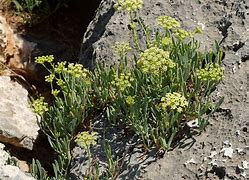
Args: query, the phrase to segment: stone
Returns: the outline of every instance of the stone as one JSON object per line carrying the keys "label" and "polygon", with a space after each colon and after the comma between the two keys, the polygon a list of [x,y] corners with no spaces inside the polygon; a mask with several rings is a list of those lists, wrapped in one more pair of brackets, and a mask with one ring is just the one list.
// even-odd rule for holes
{"label": "stone", "polygon": [[23,147],[32,150],[34,141],[35,141],[38,135],[39,127],[38,123],[40,121],[32,111],[30,107],[27,90],[22,87],[21,85],[16,82],[12,82],[10,78],[6,76],[0,76],[0,115],[1,113],[0,120],[0,141],[14,145],[19,147]]}
{"label": "stone", "polygon": [[10,157],[10,156],[7,152],[3,150],[5,146],[3,145],[5,144],[0,143],[0,166],[2,166],[6,164],[6,162]]}
{"label": "stone", "polygon": [[0,143],[0,179],[3,180],[36,180],[30,174],[22,172],[18,167],[11,165],[7,164],[7,161],[12,157],[5,151],[4,150],[5,145]]}
{"label": "stone", "polygon": [[30,42],[21,37],[20,35],[15,33],[14,29],[8,24],[5,17],[0,15],[0,62],[8,64],[9,67],[22,68],[23,68],[28,65],[30,58],[32,52],[36,46],[36,43]]}
{"label": "stone", "polygon": [[0,166],[0,179],[3,180],[35,180],[35,178],[34,178],[30,175],[26,174],[19,169],[18,167],[10,165]]}

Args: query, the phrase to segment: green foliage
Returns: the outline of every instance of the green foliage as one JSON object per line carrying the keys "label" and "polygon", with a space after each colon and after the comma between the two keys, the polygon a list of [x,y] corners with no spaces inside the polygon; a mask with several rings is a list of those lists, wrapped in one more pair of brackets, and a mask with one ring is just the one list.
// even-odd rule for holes
{"label": "green foliage", "polygon": [[40,162],[38,160],[34,160],[33,158],[31,168],[31,174],[32,174],[34,178],[41,180],[47,180],[49,179],[47,173],[43,167],[42,167]]}
{"label": "green foliage", "polygon": [[[78,126],[87,117],[89,109],[91,108],[91,104],[88,96],[91,86],[89,82],[88,75],[90,72],[82,68],[82,66],[78,64],[73,64],[69,63],[67,67],[65,67],[66,63],[53,63],[53,56],[41,56],[43,57],[36,58],[36,62],[42,64],[47,68],[47,66],[53,67],[49,69],[50,75],[46,77],[46,81],[50,83],[55,99],[54,104],[48,108],[47,113],[43,116],[43,120],[41,122],[41,126],[44,131],[47,135],[50,144],[56,153],[58,157],[53,164],[54,175],[54,179],[65,179],[67,176],[68,170],[70,163],[71,158],[70,149],[70,144]],[[56,84],[60,89],[55,89],[53,84]],[[37,108],[36,103],[33,106]],[[41,179],[41,172],[39,177]],[[45,63],[48,63],[46,67]]]}
{"label": "green foliage", "polygon": [[17,11],[22,12],[20,11],[25,11],[31,13],[33,12],[31,11],[35,10],[33,9],[40,6],[42,2],[41,0],[12,0],[12,1],[14,4],[17,10]]}
{"label": "green foliage", "polygon": [[115,161],[112,156],[113,156],[112,150],[110,144],[106,142],[105,142],[104,146],[107,162],[108,166],[107,171],[108,177],[110,177],[112,179],[116,179],[116,177],[117,177],[120,170],[120,165],[119,167],[118,161]]}
{"label": "green foliage", "polygon": [[[190,120],[197,119],[200,133],[208,123],[209,116],[219,107],[223,100],[222,97],[218,102],[214,102],[210,95],[224,76],[224,70],[221,66],[222,52],[217,43],[215,43],[213,51],[199,52],[199,42],[193,38],[195,34],[201,32],[198,27],[192,32],[182,29],[178,21],[168,16],[159,16],[157,31],[153,34],[137,14],[142,5],[140,0],[119,0],[114,6],[119,10],[125,10],[129,14],[131,21],[131,30],[133,34],[133,48],[127,42],[119,42],[114,45],[115,52],[119,57],[119,65],[97,64],[95,70],[91,72],[85,69],[80,65],[63,62],[53,63],[53,56],[44,56],[36,58],[36,62],[44,65],[50,74],[44,79],[51,84],[52,93],[55,99],[54,104],[48,108],[41,123],[41,127],[47,135],[51,146],[57,154],[58,158],[53,164],[54,174],[53,179],[67,179],[71,157],[70,150],[70,144],[76,132],[76,128],[87,119],[94,117],[99,110],[106,112],[109,122],[116,126],[121,124],[129,128],[140,137],[147,149],[153,146],[167,150],[170,149],[176,135]],[[93,157],[90,151],[90,146],[96,145],[97,137],[95,133],[84,132],[76,136],[75,142],[88,152],[89,168],[85,175],[87,179],[96,179],[110,177],[115,179],[120,171],[118,161],[113,160],[110,145],[104,144],[108,167],[106,172],[100,174],[97,162],[93,167]],[[33,173],[40,178],[47,177],[38,162],[34,162]],[[138,38],[137,28],[143,29],[144,39]],[[133,52],[133,57],[129,53]]]}
{"label": "green foliage", "polygon": [[47,18],[54,13],[60,8],[65,6],[66,7],[71,0],[11,0],[13,4],[15,9],[17,10],[17,14],[21,16],[24,20],[24,21],[30,25],[36,24],[43,21],[43,20]]}

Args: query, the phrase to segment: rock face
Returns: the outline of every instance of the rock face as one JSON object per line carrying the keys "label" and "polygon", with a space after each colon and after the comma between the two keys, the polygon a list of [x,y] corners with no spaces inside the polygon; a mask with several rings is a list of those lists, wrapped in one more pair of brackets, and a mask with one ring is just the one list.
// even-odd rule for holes
{"label": "rock face", "polygon": [[22,68],[29,63],[31,53],[34,49],[36,45],[35,43],[29,42],[25,40],[19,35],[14,33],[14,31],[7,22],[5,18],[6,17],[0,16],[0,62],[8,64],[10,67],[21,68]]}
{"label": "rock face", "polygon": [[37,137],[39,128],[37,118],[30,108],[28,97],[28,92],[20,85],[16,82],[12,82],[9,77],[5,76],[0,76],[0,115],[1,113],[0,120],[0,141],[12,144],[16,146],[23,147],[32,150],[34,141]]}
{"label": "rock face", "polygon": [[36,180],[30,175],[26,174],[19,169],[18,167],[10,165],[7,164],[7,161],[10,160],[11,157],[10,156],[5,150],[4,152],[4,145],[0,143],[0,179],[3,180]]}
{"label": "rock face", "polygon": [[[218,87],[215,93],[218,96],[224,96],[225,100],[221,108],[210,121],[211,125],[207,127],[207,131],[200,136],[188,141],[182,142],[183,145],[168,153],[160,160],[150,165],[146,168],[147,173],[143,173],[142,179],[169,179],[224,179],[249,179],[248,162],[248,150],[249,144],[248,140],[249,96],[249,0],[219,0],[215,1],[211,0],[176,0],[172,1],[158,0],[144,0],[144,7],[141,11],[141,15],[145,23],[151,27],[156,26],[156,18],[160,15],[168,15],[178,19],[186,30],[193,30],[197,25],[203,29],[204,33],[196,37],[201,43],[202,47],[210,48],[215,39],[220,44],[224,51],[225,55],[223,62],[225,69],[225,76],[224,80]],[[129,19],[127,14],[114,12],[112,0],[103,0],[98,10],[94,19],[90,24],[85,34],[83,39],[80,57],[80,62],[87,67],[93,68],[95,62],[105,61],[111,64],[116,60],[111,48],[115,42],[120,41],[131,42],[131,31],[129,31]],[[142,173],[137,164],[137,175]]]}

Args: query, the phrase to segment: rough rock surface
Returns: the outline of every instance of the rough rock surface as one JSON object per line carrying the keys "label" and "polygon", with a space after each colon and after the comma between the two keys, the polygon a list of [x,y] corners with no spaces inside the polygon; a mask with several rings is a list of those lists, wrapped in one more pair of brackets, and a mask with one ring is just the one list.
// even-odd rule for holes
{"label": "rough rock surface", "polygon": [[24,68],[25,65],[26,67],[29,62],[30,64],[30,59],[31,53],[34,49],[36,45],[37,44],[28,41],[24,39],[19,35],[15,33],[13,29],[7,22],[5,18],[5,17],[0,15],[0,62],[8,64],[11,67],[20,68]]}
{"label": "rough rock surface", "polygon": [[[217,96],[224,96],[225,100],[220,110],[214,114],[207,129],[199,136],[183,141],[177,148],[170,152],[166,153],[164,157],[156,162],[149,165],[142,172],[140,164],[135,161],[130,163],[137,163],[136,170],[138,176],[143,179],[157,179],[155,180],[174,179],[249,179],[249,171],[248,167],[249,157],[249,124],[248,120],[249,116],[249,0],[177,0],[173,1],[157,0],[145,0],[141,14],[147,25],[151,27],[156,25],[156,17],[160,15],[169,15],[179,20],[184,28],[191,30],[200,25],[205,32],[197,37],[201,42],[203,47],[210,48],[212,44],[215,40],[219,42],[225,53],[223,64],[225,68],[225,78],[214,93]],[[130,41],[131,33],[128,27],[128,16],[122,13],[115,13],[112,7],[113,0],[103,0],[98,10],[94,19],[90,24],[87,31],[84,36],[80,56],[80,62],[86,66],[92,68],[95,61],[102,61],[111,62],[116,61],[111,48],[115,41]],[[126,179],[131,176],[121,176],[120,179]]]}
{"label": "rough rock surface", "polygon": [[5,151],[4,150],[4,145],[0,143],[0,179],[3,180],[36,180],[30,175],[26,174],[19,169],[18,167],[10,165],[7,162],[11,160],[11,158],[9,154]]}
{"label": "rough rock surface", "polygon": [[12,144],[16,146],[23,147],[32,150],[33,146],[33,142],[34,142],[38,135],[39,128],[37,118],[35,114],[32,111],[29,104],[28,94],[27,90],[22,87],[21,85],[16,82],[11,81],[10,77],[4,76],[0,76],[0,115],[1,113],[0,120],[0,141]]}

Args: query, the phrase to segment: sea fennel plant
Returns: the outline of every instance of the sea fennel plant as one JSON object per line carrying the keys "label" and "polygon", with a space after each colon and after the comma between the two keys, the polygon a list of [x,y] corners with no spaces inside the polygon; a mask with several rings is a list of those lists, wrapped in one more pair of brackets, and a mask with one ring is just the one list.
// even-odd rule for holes
{"label": "sea fennel plant", "polygon": [[[85,69],[79,64],[69,64],[65,62],[53,63],[53,56],[38,57],[35,62],[49,65],[49,75],[44,78],[50,85],[55,99],[54,104],[47,109],[41,124],[42,128],[48,136],[49,142],[59,157],[53,165],[55,175],[54,179],[67,178],[71,157],[69,145],[75,135],[77,127],[87,119],[91,119],[100,111],[106,113],[107,118],[111,124],[129,129],[141,139],[146,149],[152,146],[166,150],[172,148],[172,142],[178,138],[189,120],[198,120],[199,133],[204,129],[211,114],[219,107],[223,100],[213,101],[211,94],[224,76],[224,70],[221,66],[223,54],[216,41],[212,50],[203,52],[199,50],[199,42],[194,39],[195,33],[202,33],[199,27],[192,31],[187,31],[181,28],[181,23],[172,17],[166,16],[159,16],[155,33],[147,26],[138,14],[143,5],[142,0],[117,0],[114,6],[119,12],[124,11],[129,17],[131,21],[129,26],[133,35],[131,43],[125,42],[117,42],[113,47],[114,52],[119,58],[119,64],[113,65],[107,65],[103,63],[97,63],[95,69],[91,72]],[[111,159],[110,146],[105,145],[110,167],[106,174],[110,177],[117,177],[117,163]],[[76,143],[88,151],[89,164],[91,160],[90,148],[85,141],[91,135],[86,132],[77,136]],[[90,175],[92,171],[90,167],[85,178],[99,177]],[[143,37],[138,36],[138,30],[142,30]],[[34,168],[36,171],[40,164],[36,162]],[[96,143],[95,133],[92,142]],[[40,173],[40,177],[45,175]]]}
{"label": "sea fennel plant", "polygon": [[[57,160],[53,163],[54,179],[66,179],[68,176],[68,172],[71,159],[70,148],[70,144],[76,132],[76,129],[84,120],[88,115],[88,113],[91,109],[92,105],[89,96],[91,88],[91,76],[89,71],[85,69],[79,64],[75,64],[69,63],[67,66],[65,62],[53,63],[54,57],[52,56],[42,56],[36,58],[36,62],[43,65],[48,70],[50,74],[45,77],[45,81],[51,84],[51,89],[55,99],[53,105],[49,106],[43,116],[43,120],[41,122],[41,127],[45,134],[47,134],[49,142],[51,146],[54,150],[57,156]],[[46,173],[38,173],[38,164],[34,162],[33,165],[33,172],[37,177],[41,177],[41,175]],[[38,109],[36,101],[33,104],[35,110]],[[39,105],[43,103],[39,103]],[[41,113],[38,115],[42,115]]]}
{"label": "sea fennel plant", "polygon": [[[140,6],[144,3],[129,1],[118,0],[114,6],[119,11],[126,11],[131,20],[130,26],[133,33],[133,47],[128,47],[127,43],[122,42],[118,42],[114,49],[119,56],[121,63],[117,66],[111,66],[107,67],[98,63],[93,82],[94,91],[102,107],[106,108],[107,114],[111,123],[118,124],[124,124],[140,136],[146,147],[154,145],[160,148],[169,149],[175,136],[189,120],[198,119],[200,131],[204,128],[208,121],[208,118],[222,102],[222,98],[217,102],[213,102],[210,95],[222,78],[225,70],[221,67],[222,52],[216,42],[213,51],[201,53],[198,49],[200,43],[193,38],[196,33],[201,33],[201,29],[197,27],[194,31],[187,31],[181,28],[180,22],[173,18],[168,16],[161,16],[157,18],[158,26],[158,31],[153,33],[144,23],[139,14]],[[136,30],[143,29],[144,39],[139,39]],[[127,56],[127,52],[131,50],[135,53],[134,58]],[[128,51],[120,53],[124,49]],[[123,43],[123,47],[119,45]]]}

